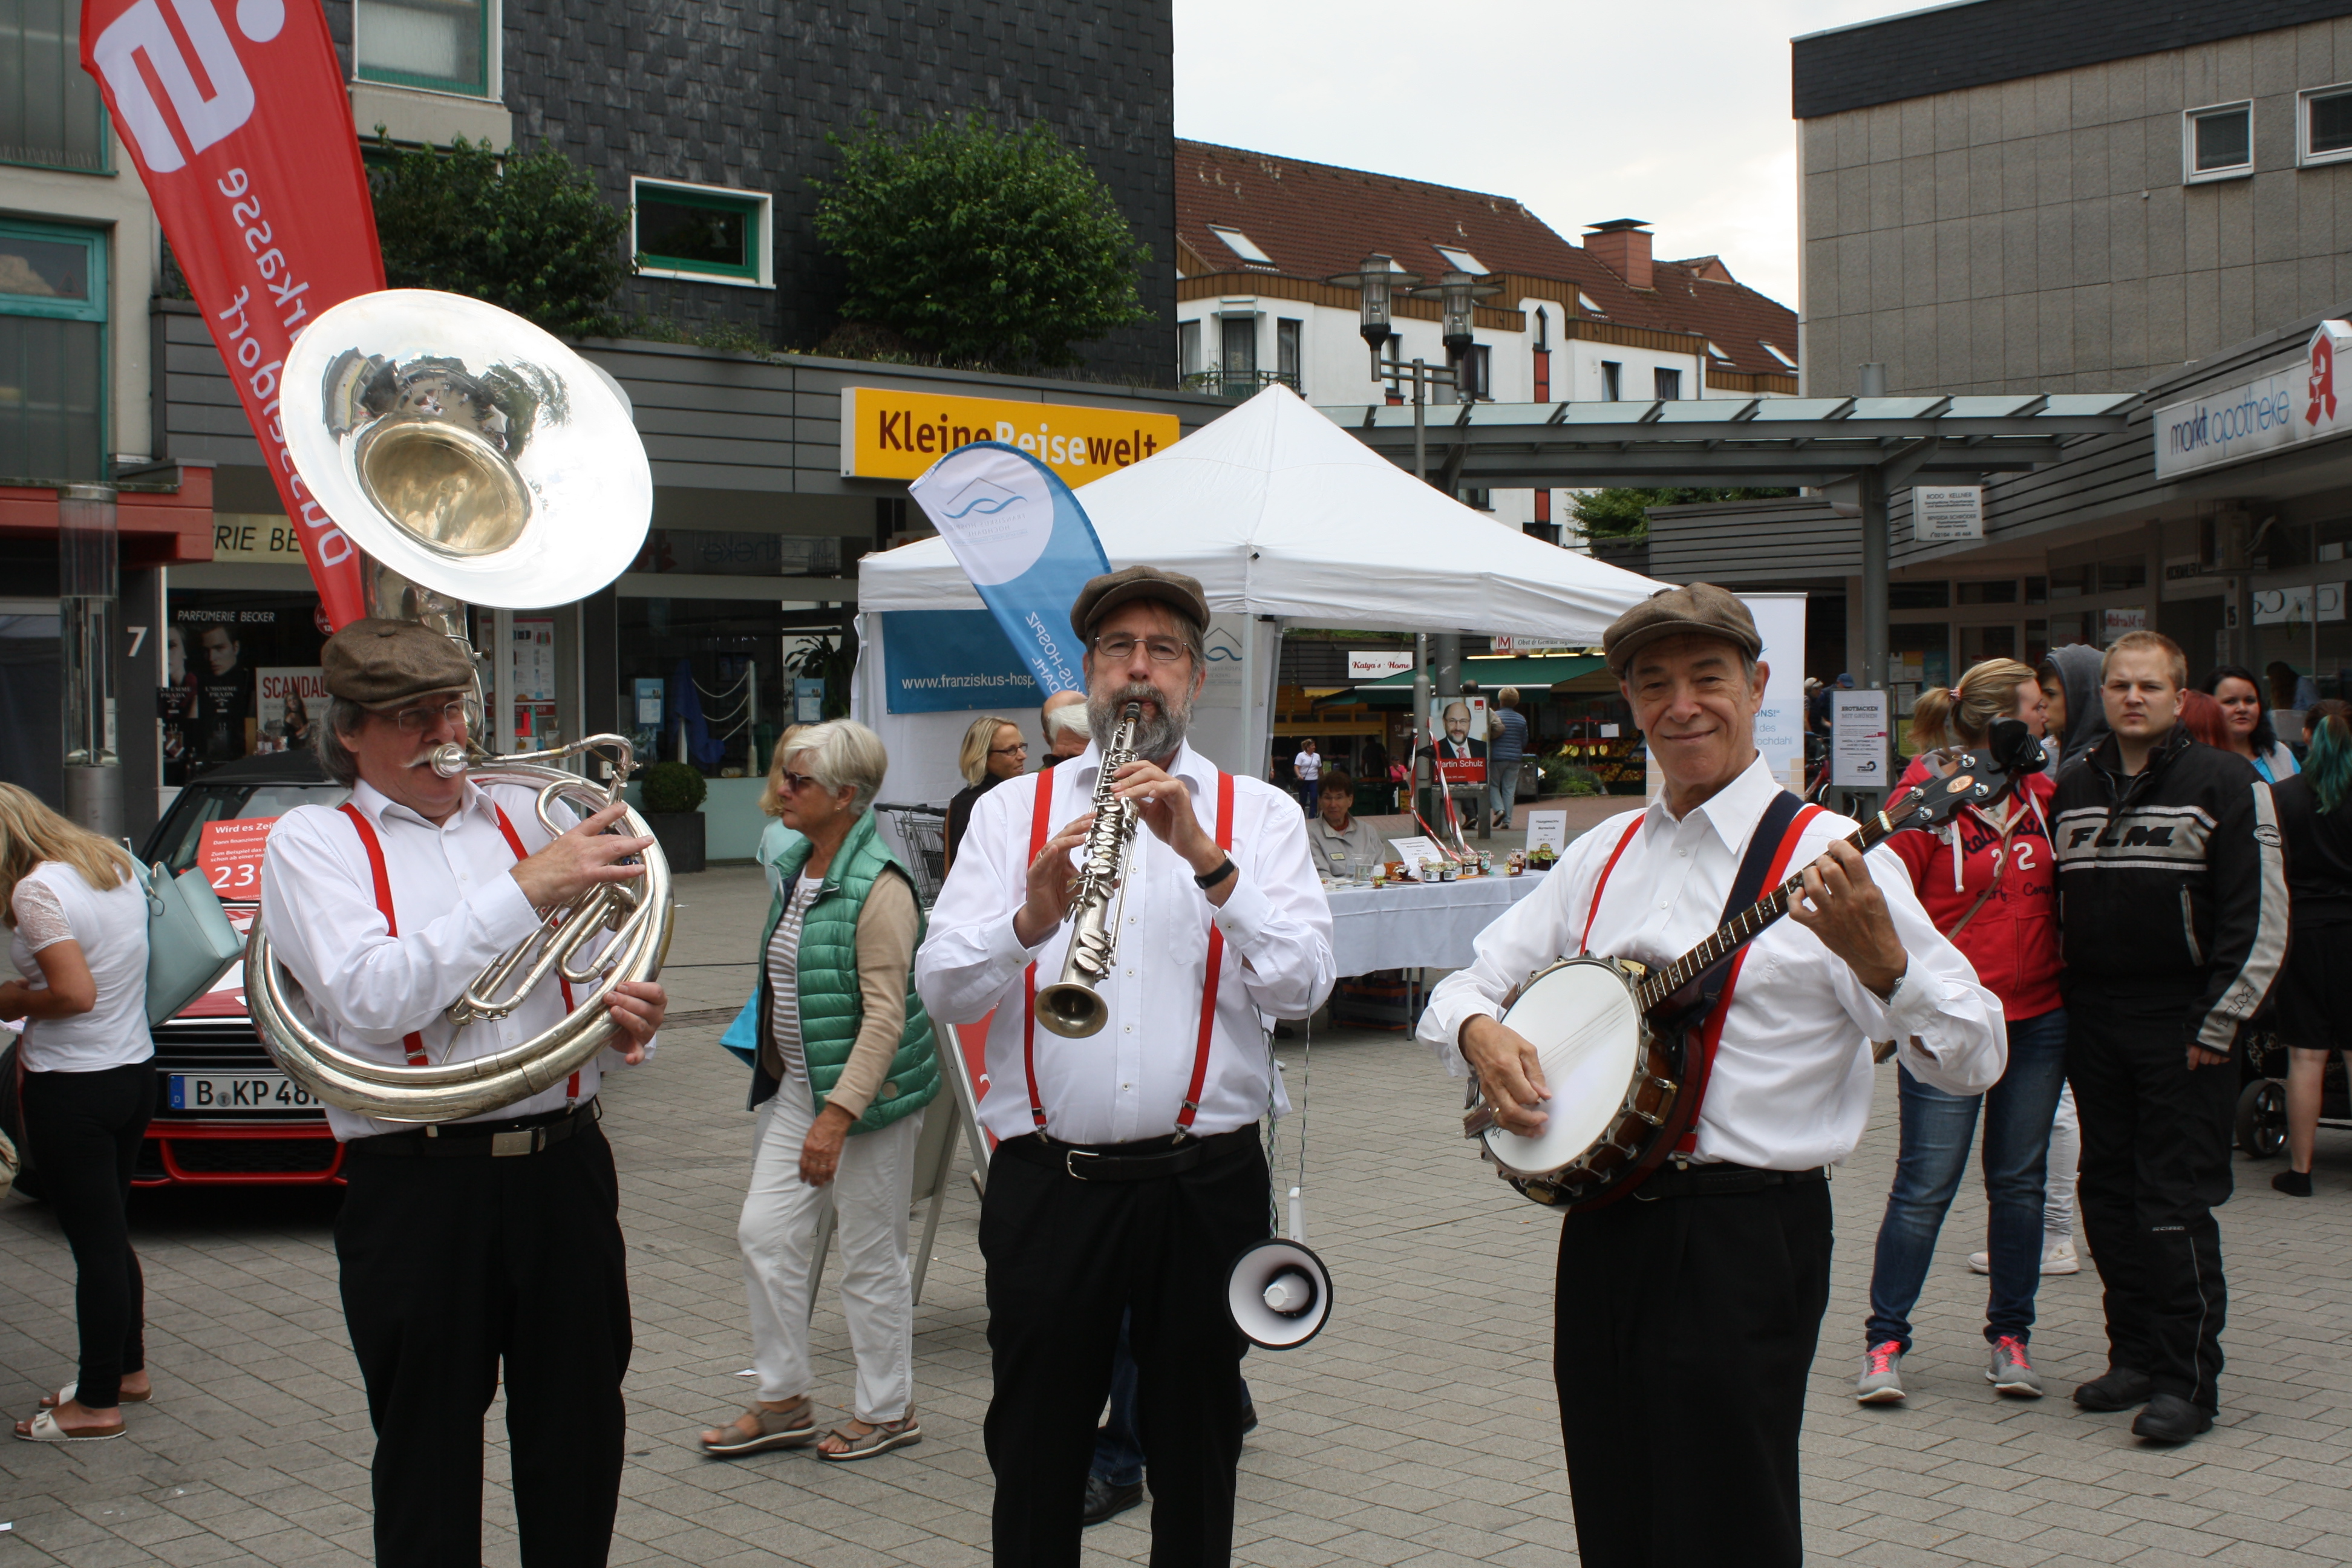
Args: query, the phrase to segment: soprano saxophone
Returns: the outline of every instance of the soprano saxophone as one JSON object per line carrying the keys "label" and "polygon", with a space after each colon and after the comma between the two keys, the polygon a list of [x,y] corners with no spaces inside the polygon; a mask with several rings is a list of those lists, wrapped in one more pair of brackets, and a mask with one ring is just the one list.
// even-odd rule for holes
{"label": "soprano saxophone", "polygon": [[1115,894],[1123,908],[1124,880],[1121,869],[1139,823],[1139,808],[1112,793],[1118,770],[1135,759],[1134,744],[1141,704],[1129,702],[1103,755],[1093,798],[1094,816],[1067,917],[1074,924],[1060,980],[1035,995],[1035,1020],[1055,1034],[1068,1037],[1087,1037],[1100,1031],[1108,1020],[1108,1007],[1097,992],[1114,963],[1119,913],[1112,907]]}

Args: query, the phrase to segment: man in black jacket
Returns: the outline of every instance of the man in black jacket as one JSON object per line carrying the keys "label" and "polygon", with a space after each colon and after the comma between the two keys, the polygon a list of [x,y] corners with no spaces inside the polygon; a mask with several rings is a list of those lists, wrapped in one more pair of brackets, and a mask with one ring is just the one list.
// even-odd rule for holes
{"label": "man in black jacket", "polygon": [[2187,668],[2179,647],[2156,633],[2133,631],[2117,639],[2102,661],[2100,697],[2112,734],[2061,775],[2053,803],[2070,1030],[2067,1065],[2083,1125],[2079,1206],[2104,1288],[2111,1365],[2074,1396],[2084,1409],[2116,1412],[2146,1404],[2132,1430],[2144,1439],[2180,1443],[2210,1428],[2217,1407],[2226,1292],[2213,1208],[2230,1196],[2229,1136],[2239,1077],[2229,1069],[2243,1024],[2262,1006],[2284,957],[2289,921],[2280,833],[2269,787],[2241,757],[2195,742],[2177,721]]}

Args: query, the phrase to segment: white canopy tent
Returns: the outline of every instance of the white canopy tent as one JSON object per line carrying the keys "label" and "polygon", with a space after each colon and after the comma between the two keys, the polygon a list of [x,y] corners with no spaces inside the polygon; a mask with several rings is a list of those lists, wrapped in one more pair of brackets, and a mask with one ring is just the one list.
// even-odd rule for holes
{"label": "white canopy tent", "polygon": [[[1609,622],[1663,584],[1530,538],[1454,500],[1376,454],[1279,384],[1149,458],[1088,484],[1077,492],[1114,569],[1143,562],[1200,578],[1212,611],[1209,678],[1192,727],[1195,745],[1226,769],[1258,776],[1265,769],[1279,634],[1285,626],[1523,636],[1571,645],[1597,644]],[[977,712],[890,713],[883,673],[887,616],[892,611],[978,609],[982,604],[943,540],[930,539],[863,560],[858,583],[860,658],[855,701],[858,717],[879,731],[893,758],[885,800],[940,805],[962,785],[954,765],[961,736]],[[1036,738],[1036,699],[1004,713]]]}

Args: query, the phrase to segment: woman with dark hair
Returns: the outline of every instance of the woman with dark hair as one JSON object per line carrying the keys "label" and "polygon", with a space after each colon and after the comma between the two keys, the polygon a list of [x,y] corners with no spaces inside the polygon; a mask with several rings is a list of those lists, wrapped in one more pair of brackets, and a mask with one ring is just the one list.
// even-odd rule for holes
{"label": "woman with dark hair", "polygon": [[2277,1034],[2290,1046],[2287,1092],[2289,1170],[2273,1175],[2273,1187],[2292,1196],[2308,1196],[2324,1073],[2329,1050],[2343,1050],[2352,1064],[2352,1018],[2334,994],[2331,980],[2352,968],[2352,706],[2333,698],[2315,704],[2308,713],[2310,749],[2305,769],[2274,787],[2273,798],[2285,844],[2291,922],[2286,960],[2273,992]]}
{"label": "woman with dark hair", "polygon": [[2273,784],[2296,773],[2297,766],[2293,751],[2276,734],[2261,681],[2252,671],[2241,666],[2224,665],[2213,669],[2200,688],[2221,706],[2228,729],[2231,750],[2248,760],[2266,782]]}

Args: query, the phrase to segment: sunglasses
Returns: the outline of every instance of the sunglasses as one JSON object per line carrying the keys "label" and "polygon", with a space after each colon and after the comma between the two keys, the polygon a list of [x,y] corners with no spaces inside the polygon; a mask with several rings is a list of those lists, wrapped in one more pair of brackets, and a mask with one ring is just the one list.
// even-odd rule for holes
{"label": "sunglasses", "polygon": [[796,793],[804,786],[817,784],[819,781],[813,775],[799,773],[780,768],[778,775],[781,785],[786,793]]}

